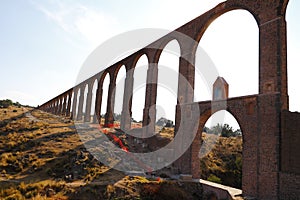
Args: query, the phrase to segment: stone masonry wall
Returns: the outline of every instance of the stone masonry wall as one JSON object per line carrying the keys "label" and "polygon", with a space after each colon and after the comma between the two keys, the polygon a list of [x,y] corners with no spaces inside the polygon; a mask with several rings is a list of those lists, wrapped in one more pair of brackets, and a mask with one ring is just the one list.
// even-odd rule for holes
{"label": "stone masonry wall", "polygon": [[299,199],[300,195],[300,139],[299,134],[300,136],[300,113],[295,113],[288,111],[282,111],[282,123],[281,146],[281,162],[280,185],[280,199]]}

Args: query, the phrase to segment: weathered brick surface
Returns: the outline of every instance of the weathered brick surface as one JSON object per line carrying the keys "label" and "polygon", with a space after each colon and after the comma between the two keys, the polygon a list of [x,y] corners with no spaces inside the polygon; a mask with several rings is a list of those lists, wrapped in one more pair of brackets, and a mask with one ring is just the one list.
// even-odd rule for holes
{"label": "weathered brick surface", "polygon": [[296,113],[294,113],[287,111],[283,111],[282,116],[282,122],[281,143],[281,169],[283,172],[296,174],[300,175],[300,113],[294,112]]}
{"label": "weathered brick surface", "polygon": [[289,173],[281,172],[280,175],[280,199],[283,200],[298,200],[300,196],[299,192],[300,184],[300,175],[298,174]]}

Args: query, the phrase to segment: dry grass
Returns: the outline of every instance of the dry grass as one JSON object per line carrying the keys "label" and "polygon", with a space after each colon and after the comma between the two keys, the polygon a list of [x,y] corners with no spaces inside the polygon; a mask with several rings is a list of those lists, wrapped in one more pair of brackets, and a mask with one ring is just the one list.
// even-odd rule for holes
{"label": "dry grass", "polygon": [[200,159],[201,171],[201,178],[226,185],[238,188],[241,188],[242,164],[242,136],[228,138],[224,137],[219,137],[215,135],[211,134],[207,134],[203,133],[203,147],[200,153],[200,157],[203,159]]}
{"label": "dry grass", "polygon": [[[129,177],[120,172],[113,170],[97,161],[85,148],[79,136],[74,128],[74,123],[67,118],[60,117],[37,110],[31,110],[24,108],[10,107],[6,109],[0,109],[0,199],[78,199],[157,199],[161,192],[166,193],[168,186],[156,180],[148,180],[142,177]],[[171,139],[171,130],[166,130],[160,134]],[[126,139],[121,135],[117,135],[124,143],[126,146]],[[89,138],[89,133],[84,136]],[[173,195],[170,191],[168,195]],[[173,185],[169,187],[176,188]],[[139,127],[140,123],[135,126]]]}
{"label": "dry grass", "polygon": [[[74,122],[67,118],[57,116],[37,110],[31,110],[27,108],[10,107],[6,109],[0,109],[0,199],[171,199],[195,199],[199,198],[200,193],[195,196],[189,196],[190,192],[195,190],[195,194],[201,192],[201,187],[197,185],[185,187],[176,183],[163,181],[151,180],[140,177],[129,177],[98,162],[85,148],[81,139],[74,128]],[[161,138],[157,145],[162,146],[173,138],[173,128],[163,128],[158,135]],[[207,162],[206,165],[216,170],[218,165],[214,164],[220,161],[215,156],[221,155],[211,155],[216,162]],[[220,150],[222,146],[231,144],[230,151],[234,151],[234,145],[231,140],[225,141],[220,142]],[[126,137],[123,134],[116,135],[127,145]],[[83,136],[92,139],[89,132]],[[135,128],[141,127],[141,123],[136,123]],[[218,169],[222,172],[222,167]]]}
{"label": "dry grass", "polygon": [[3,197],[3,199],[21,199],[19,200],[28,199],[34,199],[38,200],[45,199],[66,199],[68,198],[64,195],[68,192],[72,192],[72,188],[67,188],[66,183],[63,181],[44,180],[46,181],[37,182],[33,183],[26,183],[22,182],[18,185],[14,185],[9,187],[9,188],[0,190],[0,197]]}
{"label": "dry grass", "polygon": [[[52,198],[53,194],[48,194],[44,192],[45,188],[50,191],[55,190],[54,199],[59,198],[66,198],[72,190],[65,186],[67,182],[80,181],[81,185],[91,181],[101,174],[110,169],[93,159],[85,149],[78,135],[74,129],[74,124],[68,118],[59,118],[53,115],[36,110],[31,110],[11,106],[6,109],[0,109],[1,116],[0,137],[0,199],[17,199],[32,198],[37,199]],[[62,192],[58,191],[58,183]],[[25,188],[35,188],[30,191]],[[17,108],[18,112],[12,112]]]}
{"label": "dry grass", "polygon": [[171,128],[163,127],[160,131],[159,133],[161,137],[167,138],[171,140],[174,138],[174,128]]}

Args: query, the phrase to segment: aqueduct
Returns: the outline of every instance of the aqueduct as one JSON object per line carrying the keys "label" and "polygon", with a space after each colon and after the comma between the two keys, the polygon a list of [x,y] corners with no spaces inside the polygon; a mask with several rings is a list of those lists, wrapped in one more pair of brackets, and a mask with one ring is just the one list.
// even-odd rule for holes
{"label": "aqueduct", "polygon": [[[179,73],[182,78],[178,78],[178,84],[175,131],[179,123],[190,119],[182,118],[181,112],[188,112],[196,106],[200,111],[200,116],[193,116],[193,111],[188,115],[182,115],[199,120],[197,134],[192,144],[181,158],[175,162],[178,172],[184,174],[192,174],[193,178],[199,178],[200,165],[198,155],[200,147],[201,136],[205,123],[212,114],[220,110],[226,110],[232,114],[240,124],[243,135],[243,167],[242,188],[244,196],[254,197],[258,199],[297,199],[300,195],[300,175],[299,147],[300,142],[297,132],[300,121],[300,114],[288,112],[289,106],[287,88],[287,64],[286,23],[285,16],[288,0],[227,0],[200,16],[154,42],[77,85],[40,106],[39,109],[59,115],[71,116],[76,120],[92,121],[97,122],[101,117],[101,108],[103,93],[103,82],[106,75],[110,77],[105,120],[105,126],[113,123],[114,119],[113,115],[114,111],[116,79],[120,67],[125,65],[126,73],[121,120],[121,129],[130,131],[133,88],[133,72],[139,58],[143,55],[147,56],[149,64],[147,75],[147,82],[143,115],[143,126],[147,128],[148,133],[155,130],[155,110],[151,109],[156,104],[157,88],[158,61],[163,48],[174,39],[178,41],[181,52],[179,60]],[[213,101],[199,102],[193,102],[195,71],[195,56],[198,43],[209,25],[216,19],[223,14],[235,9],[242,9],[250,12],[256,21],[259,29],[259,94]],[[95,115],[90,117],[93,85],[95,81],[98,82],[95,103]],[[196,43],[190,43],[175,33],[181,33],[193,39]],[[86,108],[83,114],[84,100]],[[87,95],[84,91],[87,86]]]}

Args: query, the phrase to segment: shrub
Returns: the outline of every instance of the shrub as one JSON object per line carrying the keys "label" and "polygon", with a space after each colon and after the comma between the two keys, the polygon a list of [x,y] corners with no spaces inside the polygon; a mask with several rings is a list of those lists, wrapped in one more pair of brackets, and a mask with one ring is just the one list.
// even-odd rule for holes
{"label": "shrub", "polygon": [[13,105],[13,102],[9,99],[5,99],[7,100],[0,100],[0,108],[7,108],[12,105]]}
{"label": "shrub", "polygon": [[204,127],[204,132],[209,133],[216,134],[214,135],[219,135],[219,134],[223,137],[234,137],[242,135],[242,133],[240,129],[235,130],[230,126],[227,124],[220,124],[218,123],[217,125],[212,127],[213,128]]}
{"label": "shrub", "polygon": [[21,106],[22,105],[18,102],[14,103],[13,104],[13,105],[18,107],[19,109]]}
{"label": "shrub", "polygon": [[221,179],[213,174],[210,174],[207,180],[213,182],[221,184],[222,183]]}

